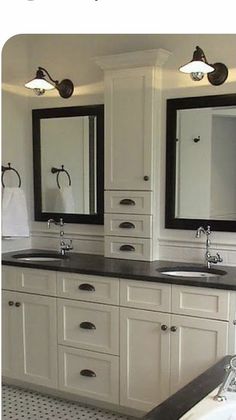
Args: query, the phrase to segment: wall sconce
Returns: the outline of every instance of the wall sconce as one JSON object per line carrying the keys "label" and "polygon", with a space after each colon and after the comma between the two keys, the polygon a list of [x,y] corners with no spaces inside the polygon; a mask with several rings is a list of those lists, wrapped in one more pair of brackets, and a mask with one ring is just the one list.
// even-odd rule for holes
{"label": "wall sconce", "polygon": [[202,80],[205,74],[207,74],[208,79],[211,84],[216,86],[220,85],[224,83],[228,76],[228,69],[225,64],[221,63],[208,64],[206,57],[202,49],[198,45],[193,54],[192,60],[188,63],[180,67],[179,71],[190,74],[193,81],[198,81]]}
{"label": "wall sconce", "polygon": [[[36,95],[40,96],[44,94],[46,90],[51,90],[55,88],[57,89],[59,93],[62,98],[68,98],[72,95],[74,90],[74,86],[71,80],[67,79],[63,79],[60,83],[58,80],[53,80],[52,78],[46,69],[41,67],[38,67],[38,69],[36,73],[36,77],[25,84],[25,88],[33,89]],[[50,81],[46,80],[46,75],[47,75]]]}

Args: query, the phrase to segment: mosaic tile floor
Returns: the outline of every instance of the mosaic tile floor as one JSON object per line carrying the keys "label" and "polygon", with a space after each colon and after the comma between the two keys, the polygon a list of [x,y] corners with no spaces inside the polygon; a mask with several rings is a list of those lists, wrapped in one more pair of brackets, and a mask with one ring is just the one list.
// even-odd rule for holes
{"label": "mosaic tile floor", "polygon": [[2,390],[2,420],[41,420],[39,419],[48,420],[91,420],[89,419],[98,420],[132,420],[131,418],[124,415],[118,414],[110,411],[84,405],[80,403],[65,400],[41,394],[35,391],[25,390],[7,385],[3,385]]}

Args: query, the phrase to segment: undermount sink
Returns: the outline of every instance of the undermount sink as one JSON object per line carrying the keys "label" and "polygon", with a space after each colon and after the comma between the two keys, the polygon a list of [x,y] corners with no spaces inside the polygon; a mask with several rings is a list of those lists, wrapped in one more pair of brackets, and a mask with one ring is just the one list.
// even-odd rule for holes
{"label": "undermount sink", "polygon": [[178,277],[205,278],[221,276],[226,274],[226,272],[222,270],[214,269],[208,269],[192,267],[193,268],[185,267],[176,267],[174,268],[168,268],[158,269],[158,271],[162,274],[169,276]]}
{"label": "undermount sink", "polygon": [[47,253],[34,253],[30,254],[16,254],[12,257],[20,261],[28,261],[43,262],[54,261],[58,261],[65,258],[65,257],[59,254]]}

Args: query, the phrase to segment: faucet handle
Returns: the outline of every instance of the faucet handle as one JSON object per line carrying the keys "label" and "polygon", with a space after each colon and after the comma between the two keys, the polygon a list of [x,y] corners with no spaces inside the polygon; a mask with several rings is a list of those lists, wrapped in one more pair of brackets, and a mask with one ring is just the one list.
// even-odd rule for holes
{"label": "faucet handle", "polygon": [[216,255],[218,263],[219,262],[223,262],[223,259],[217,251]]}

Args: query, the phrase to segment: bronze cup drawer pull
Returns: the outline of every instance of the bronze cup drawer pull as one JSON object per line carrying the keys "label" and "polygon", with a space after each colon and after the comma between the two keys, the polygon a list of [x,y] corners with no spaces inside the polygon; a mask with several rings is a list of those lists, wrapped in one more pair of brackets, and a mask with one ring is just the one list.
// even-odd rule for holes
{"label": "bronze cup drawer pull", "polygon": [[124,205],[135,205],[135,201],[131,199],[122,199],[119,204]]}
{"label": "bronze cup drawer pull", "polygon": [[96,327],[93,323],[85,321],[85,322],[80,323],[80,328],[85,329],[91,330],[95,330],[96,328]]}
{"label": "bronze cup drawer pull", "polygon": [[122,222],[121,224],[120,222],[119,228],[130,229],[134,229],[135,227],[135,225],[133,223],[129,222]]}
{"label": "bronze cup drawer pull", "polygon": [[95,287],[93,285],[85,283],[81,284],[80,284],[78,288],[80,290],[93,292],[95,291]]}
{"label": "bronze cup drawer pull", "polygon": [[84,369],[80,371],[80,375],[82,376],[89,377],[96,377],[96,373],[93,371],[88,369]]}
{"label": "bronze cup drawer pull", "polygon": [[131,245],[126,244],[119,247],[120,251],[135,251],[135,247]]}

